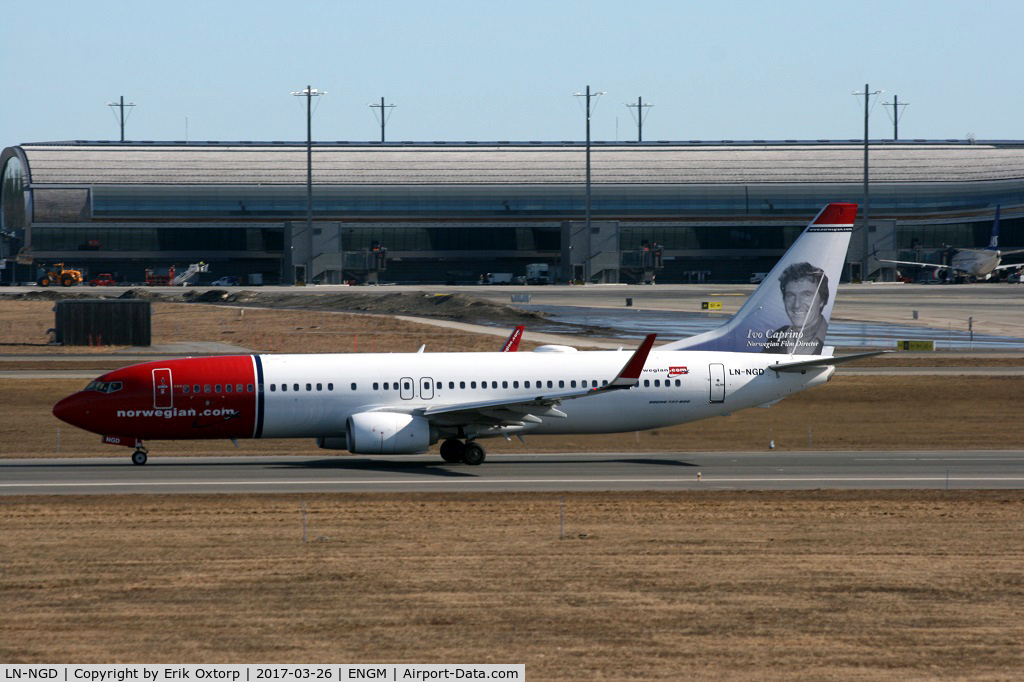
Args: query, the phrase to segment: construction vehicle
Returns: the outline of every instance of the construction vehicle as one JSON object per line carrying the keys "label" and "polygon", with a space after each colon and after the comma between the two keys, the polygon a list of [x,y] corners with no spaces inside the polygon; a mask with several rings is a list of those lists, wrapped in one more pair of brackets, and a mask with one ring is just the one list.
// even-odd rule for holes
{"label": "construction vehicle", "polygon": [[70,269],[65,269],[65,263],[56,263],[36,281],[39,286],[46,287],[57,284],[64,287],[68,287],[77,285],[83,283],[83,277],[80,270]]}

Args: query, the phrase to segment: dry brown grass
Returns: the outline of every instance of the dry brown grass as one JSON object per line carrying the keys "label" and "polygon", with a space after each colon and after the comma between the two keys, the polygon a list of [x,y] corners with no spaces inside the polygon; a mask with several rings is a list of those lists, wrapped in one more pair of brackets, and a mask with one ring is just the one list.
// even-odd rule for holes
{"label": "dry brown grass", "polygon": [[310,543],[302,544],[299,496],[140,496],[3,498],[0,502],[0,602],[0,660],[7,662],[524,662],[530,679],[1012,679],[1024,668],[1024,580],[1020,529],[1024,516],[1022,492],[585,493],[565,495],[567,539],[559,541],[559,496],[544,494],[432,495],[306,495]]}

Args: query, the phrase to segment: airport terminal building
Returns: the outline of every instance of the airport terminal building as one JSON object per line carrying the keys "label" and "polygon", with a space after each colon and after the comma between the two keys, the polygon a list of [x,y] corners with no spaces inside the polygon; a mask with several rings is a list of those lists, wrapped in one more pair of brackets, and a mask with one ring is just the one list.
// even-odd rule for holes
{"label": "airport terminal building", "polygon": [[[524,274],[529,263],[548,263],[558,280],[641,281],[656,273],[658,282],[746,282],[754,272],[767,271],[823,205],[833,201],[864,202],[864,153],[861,141],[596,142],[591,144],[591,222],[587,230],[586,148],[583,142],[314,142],[312,146],[312,229],[307,229],[307,145],[299,142],[135,142],[75,141],[24,144],[3,149],[0,161],[4,282],[35,280],[41,266],[61,262],[93,274],[112,272],[125,281],[143,281],[145,270],[202,261],[211,265],[206,282],[229,274],[265,283],[373,279],[384,282],[469,283],[486,273]],[[870,225],[852,239],[847,276],[859,278],[866,247],[869,278],[891,279],[896,273],[877,258],[940,259],[942,246],[987,246],[996,207],[1001,206],[1001,247],[1024,247],[1024,141],[872,141],[870,149]]]}

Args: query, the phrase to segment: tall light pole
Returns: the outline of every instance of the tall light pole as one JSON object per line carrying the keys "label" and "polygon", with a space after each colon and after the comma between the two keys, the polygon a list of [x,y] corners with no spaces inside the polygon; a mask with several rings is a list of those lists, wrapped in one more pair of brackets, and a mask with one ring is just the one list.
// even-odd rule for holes
{"label": "tall light pole", "polygon": [[319,91],[308,85],[305,90],[290,92],[294,96],[307,97],[307,208],[306,212],[307,234],[309,249],[304,280],[307,284],[310,281],[313,255],[312,242],[313,233],[312,228],[312,155],[311,118],[312,112],[311,103],[313,97],[327,95],[326,91]]}
{"label": "tall light pole", "polygon": [[855,96],[864,95],[864,127],[863,164],[864,168],[863,183],[863,203],[862,240],[863,252],[861,264],[861,282],[865,281],[868,275],[869,257],[869,229],[870,207],[869,180],[869,129],[870,97],[885,92],[881,90],[871,92],[868,84],[866,84],[863,93],[853,92]]}
{"label": "tall light pole", "polygon": [[[588,84],[584,93],[574,93],[575,97],[585,97],[585,118],[586,136],[585,157],[586,161],[585,178],[585,226],[589,235],[591,221],[591,139],[590,135],[591,125],[591,118],[594,108],[596,108],[596,99],[607,93],[605,92],[598,92],[592,93]],[[595,98],[594,107],[591,106],[591,98]]]}
{"label": "tall light pole", "polygon": [[380,108],[381,138],[381,143],[385,142],[385,130],[386,122],[389,117],[391,112],[388,112],[387,109],[393,109],[396,105],[392,104],[387,106],[385,103],[385,98],[381,96],[380,104],[369,104],[368,106],[375,109]]}
{"label": "tall light pole", "polygon": [[626,104],[627,107],[631,109],[636,108],[636,119],[638,126],[638,136],[637,141],[642,143],[642,129],[643,121],[648,111],[653,105],[649,104],[643,104],[642,97],[638,97],[638,101],[637,104]]}
{"label": "tall light pole", "polygon": [[909,103],[898,103],[898,96],[894,95],[894,100],[893,103],[883,102],[883,106],[888,107],[893,107],[891,118],[892,118],[894,126],[894,135],[893,140],[898,142],[898,123],[901,116],[900,107],[904,107],[909,106]]}
{"label": "tall light pole", "polygon": [[120,112],[120,141],[125,142],[125,124],[126,120],[125,113],[125,106],[130,108],[136,106],[134,103],[125,104],[123,94],[120,98],[119,102],[108,102],[106,106],[113,108],[119,108]]}

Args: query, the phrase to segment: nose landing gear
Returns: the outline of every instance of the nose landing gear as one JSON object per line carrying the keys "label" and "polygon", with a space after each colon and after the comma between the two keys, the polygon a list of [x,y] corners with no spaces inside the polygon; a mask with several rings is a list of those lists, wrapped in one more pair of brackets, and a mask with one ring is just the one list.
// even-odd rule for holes
{"label": "nose landing gear", "polygon": [[456,438],[449,438],[442,443],[440,450],[440,454],[443,460],[450,463],[462,462],[468,465],[479,465],[483,463],[486,457],[486,453],[483,447],[479,445],[476,441],[470,440],[464,443]]}

